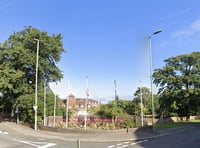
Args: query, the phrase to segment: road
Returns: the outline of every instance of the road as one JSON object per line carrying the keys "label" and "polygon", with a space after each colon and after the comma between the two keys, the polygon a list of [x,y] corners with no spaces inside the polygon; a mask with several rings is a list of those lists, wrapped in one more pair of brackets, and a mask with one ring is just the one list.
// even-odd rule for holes
{"label": "road", "polygon": [[200,125],[195,125],[189,130],[188,130],[172,134],[155,138],[142,140],[137,142],[131,141],[123,142],[119,143],[115,143],[106,148],[144,148],[200,148]]}
{"label": "road", "polygon": [[[81,148],[135,148],[180,148],[199,148],[200,146],[200,125],[194,125],[191,129],[184,131],[168,135],[162,136],[155,138],[145,139],[138,141],[113,142],[88,142],[80,141],[80,147]],[[7,128],[2,125],[4,124],[0,124],[0,147],[3,148],[51,148],[49,147],[56,148],[78,148],[78,144],[77,140],[71,141],[70,141],[51,139],[45,138],[47,137],[40,138],[36,136],[27,136],[21,132],[21,134],[17,132],[11,128]]]}
{"label": "road", "polygon": [[0,147],[3,148],[51,148],[49,147],[56,148],[78,148],[78,146],[81,148],[112,148],[126,145],[129,143],[130,145],[130,142],[86,142],[74,140],[75,141],[66,141],[62,140],[50,139],[43,137],[43,138],[32,136],[27,136],[25,135],[21,132],[19,133],[12,129],[13,128],[8,128],[0,124]]}
{"label": "road", "polygon": [[164,136],[157,138],[151,139],[148,141],[147,141],[135,146],[134,148],[170,148],[200,148],[200,125],[194,125],[194,128],[187,130],[183,132],[179,132],[174,134],[169,134],[171,135]]}
{"label": "road", "polygon": [[48,141],[50,140],[44,139],[43,139],[35,137],[29,137],[22,134],[20,134],[10,129],[4,127],[0,125],[0,147],[3,148],[31,148],[35,147],[39,148],[39,147],[43,146],[43,148],[46,148],[57,145],[54,143]]}

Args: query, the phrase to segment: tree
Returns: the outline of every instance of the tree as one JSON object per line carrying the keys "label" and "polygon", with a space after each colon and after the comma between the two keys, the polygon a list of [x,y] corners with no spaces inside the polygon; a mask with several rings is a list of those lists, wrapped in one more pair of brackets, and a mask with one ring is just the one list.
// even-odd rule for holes
{"label": "tree", "polygon": [[138,88],[134,94],[135,98],[134,100],[136,104],[135,103],[135,108],[136,114],[140,114],[141,110],[140,106],[141,104],[140,105],[141,100],[140,102],[141,96],[139,95],[142,95],[143,108],[144,114],[151,114],[151,107],[152,109],[151,104],[151,93],[149,89],[150,88],[144,87],[138,87]]}
{"label": "tree", "polygon": [[114,124],[115,122],[116,117],[118,117],[123,116],[127,114],[123,109],[123,108],[116,106],[116,101],[112,101],[107,104],[101,105],[100,109],[98,110],[96,114],[101,116],[102,117],[112,117],[112,120]]}
{"label": "tree", "polygon": [[174,57],[169,58],[164,61],[167,64],[161,69],[156,69],[153,75],[154,81],[154,82],[159,88],[158,94],[160,95],[160,107],[162,111],[166,111],[170,116],[170,113],[177,114],[181,116],[185,116],[189,117],[190,115],[194,115],[200,112],[200,52],[194,52],[190,54],[185,54]]}
{"label": "tree", "polygon": [[118,107],[123,109],[124,111],[125,112],[129,115],[134,115],[133,104],[134,103],[130,100],[119,100],[118,103]]}
{"label": "tree", "polygon": [[[46,32],[43,32],[35,28],[31,27],[26,27],[24,30],[14,33],[2,44],[0,51],[0,91],[2,95],[0,102],[1,104],[1,110],[8,112],[14,111],[15,105],[26,98],[24,97],[34,93],[35,86],[34,84],[35,80],[36,54],[37,44],[34,39],[38,39],[40,44],[39,45],[40,50],[39,51],[39,56],[38,79],[38,90],[42,90],[44,81],[46,78],[47,83],[57,81],[62,78],[62,74],[60,69],[55,64],[60,61],[61,54],[64,52],[62,41],[61,42],[62,38],[61,34],[56,34],[50,35]],[[27,101],[28,105],[33,106],[33,101]],[[33,96],[28,98],[33,100]],[[20,105],[23,106],[23,104]],[[37,113],[40,114],[40,112]]]}

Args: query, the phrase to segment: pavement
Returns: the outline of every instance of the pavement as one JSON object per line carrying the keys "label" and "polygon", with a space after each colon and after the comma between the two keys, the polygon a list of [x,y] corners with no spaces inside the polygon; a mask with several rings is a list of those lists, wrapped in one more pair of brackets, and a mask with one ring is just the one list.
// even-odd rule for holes
{"label": "pavement", "polygon": [[17,133],[22,134],[26,136],[29,136],[43,138],[60,140],[67,141],[76,141],[78,140],[88,142],[105,142],[126,141],[136,141],[154,138],[158,137],[188,130],[193,128],[193,126],[191,125],[182,126],[173,128],[169,128],[160,130],[151,130],[148,128],[136,128],[125,130],[113,130],[97,132],[56,132],[40,130],[39,129],[35,131],[35,130],[27,126],[25,126],[21,124],[17,124],[13,122],[5,121],[7,122],[0,122],[0,127],[3,126],[7,129],[10,129],[17,132]]}

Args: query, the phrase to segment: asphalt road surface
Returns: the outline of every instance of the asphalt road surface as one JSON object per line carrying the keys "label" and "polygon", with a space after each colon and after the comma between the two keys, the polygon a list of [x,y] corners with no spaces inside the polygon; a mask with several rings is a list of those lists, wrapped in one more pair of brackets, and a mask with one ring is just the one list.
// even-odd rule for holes
{"label": "asphalt road surface", "polygon": [[126,142],[116,143],[106,148],[110,148],[148,148],[200,148],[200,125],[194,125],[192,126],[194,127],[189,130],[184,131],[168,135],[150,139],[146,139],[141,141],[134,142],[128,141]]}
{"label": "asphalt road surface", "polygon": [[49,147],[56,148],[200,148],[200,125],[192,125],[193,127],[191,129],[176,133],[158,137],[156,138],[149,139],[145,139],[138,141],[113,142],[86,142],[80,141],[80,143],[75,140],[73,141],[56,140],[56,139],[52,140],[45,137],[42,138],[30,136],[25,136],[24,134],[20,134],[17,132],[9,128],[6,128],[0,124],[0,148],[51,148]]}
{"label": "asphalt road surface", "polygon": [[140,145],[136,145],[135,148],[169,148],[200,148],[200,125],[194,125],[194,128],[192,128],[189,130],[183,131],[185,132],[180,132],[157,138],[151,139],[149,141],[141,143]]}

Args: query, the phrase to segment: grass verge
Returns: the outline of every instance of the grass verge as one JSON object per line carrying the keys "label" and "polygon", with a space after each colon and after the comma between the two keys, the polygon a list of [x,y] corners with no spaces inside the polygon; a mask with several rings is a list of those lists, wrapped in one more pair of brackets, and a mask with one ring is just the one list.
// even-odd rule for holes
{"label": "grass verge", "polygon": [[162,129],[167,128],[171,128],[175,127],[188,125],[194,123],[200,123],[200,120],[192,120],[190,121],[184,121],[169,123],[161,124],[157,124],[155,125],[155,129]]}

